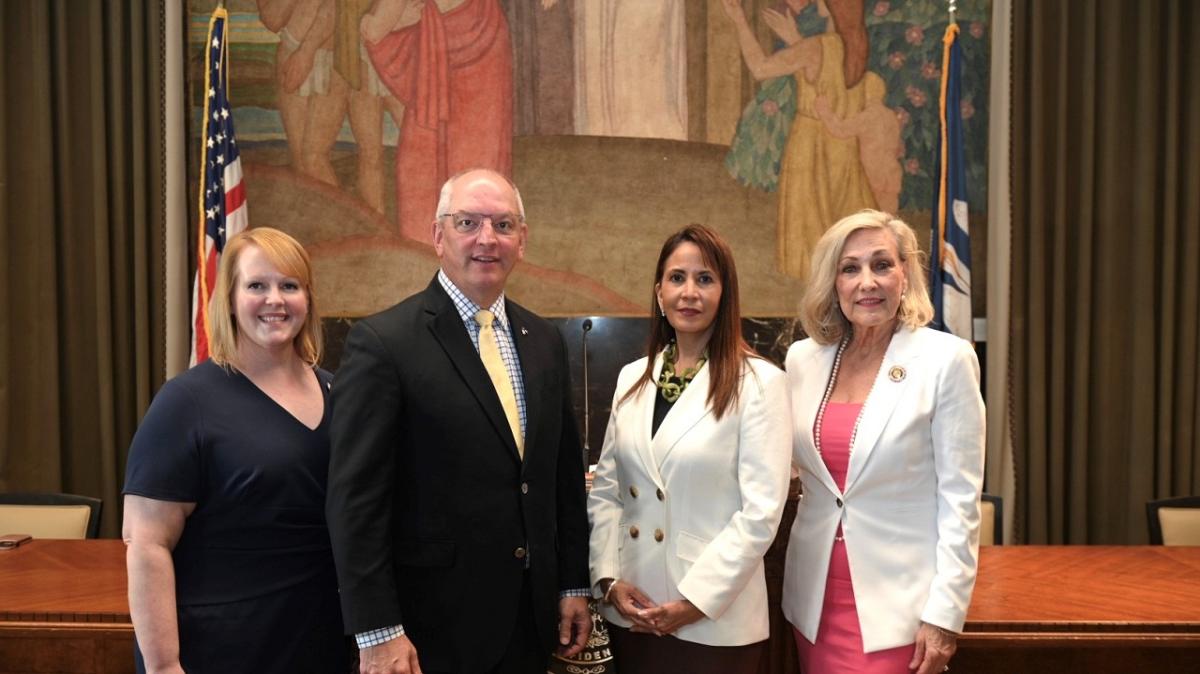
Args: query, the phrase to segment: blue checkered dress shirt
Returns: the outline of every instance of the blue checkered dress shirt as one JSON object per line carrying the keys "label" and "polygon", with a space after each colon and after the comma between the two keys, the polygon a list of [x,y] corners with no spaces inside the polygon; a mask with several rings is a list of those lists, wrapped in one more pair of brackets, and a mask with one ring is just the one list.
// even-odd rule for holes
{"label": "blue checkered dress shirt", "polygon": [[[488,308],[495,317],[493,328],[499,350],[513,388],[518,408],[522,434],[526,433],[526,397],[523,382],[523,375],[513,339],[505,308],[505,299],[503,292],[492,305]],[[465,325],[474,347],[479,352],[480,327],[475,319],[475,315],[481,308],[465,296],[440,269],[437,276],[439,282],[450,297]]]}

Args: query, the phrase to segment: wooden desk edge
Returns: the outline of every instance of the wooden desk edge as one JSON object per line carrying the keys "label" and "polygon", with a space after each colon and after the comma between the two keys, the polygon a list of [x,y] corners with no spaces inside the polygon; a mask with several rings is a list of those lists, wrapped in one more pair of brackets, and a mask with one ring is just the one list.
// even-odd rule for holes
{"label": "wooden desk edge", "polygon": [[1047,631],[1038,632],[1024,631],[965,632],[957,641],[959,648],[1055,648],[1064,647],[1083,648],[1132,647],[1155,648],[1200,648],[1200,632],[1110,632],[1066,630],[1053,632]]}
{"label": "wooden desk edge", "polygon": [[115,636],[124,638],[132,635],[134,630],[132,623],[104,622],[60,622],[20,621],[0,623],[0,638],[25,638],[42,637],[57,638],[88,636]]}

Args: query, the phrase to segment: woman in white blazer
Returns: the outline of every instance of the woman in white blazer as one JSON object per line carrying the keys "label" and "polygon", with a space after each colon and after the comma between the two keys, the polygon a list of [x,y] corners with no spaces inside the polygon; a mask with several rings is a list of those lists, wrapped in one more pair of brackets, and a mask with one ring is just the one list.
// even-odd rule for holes
{"label": "woman in white blazer", "polygon": [[793,344],[785,361],[795,428],[794,461],[800,468],[804,493],[790,535],[783,595],[783,612],[795,628],[801,662],[808,673],[871,672],[941,673],[955,650],[975,581],[978,550],[979,500],[983,469],[984,411],[979,386],[979,365],[972,346],[962,339],[924,327],[933,317],[915,236],[905,223],[884,212],[864,211],[837,222],[814,249],[811,277],[802,302],[801,321],[810,338]]}
{"label": "woman in white blazer", "polygon": [[781,370],[756,356],[741,337],[737,276],[729,246],[708,228],[692,224],[668,238],[657,262],[652,310],[656,315],[646,357],[625,366],[619,376],[603,448],[589,497],[591,578],[610,627],[614,657],[621,674],[669,671],[722,674],[756,671],[768,632],[768,612],[763,557],[775,535],[787,495],[791,432],[786,380]]}

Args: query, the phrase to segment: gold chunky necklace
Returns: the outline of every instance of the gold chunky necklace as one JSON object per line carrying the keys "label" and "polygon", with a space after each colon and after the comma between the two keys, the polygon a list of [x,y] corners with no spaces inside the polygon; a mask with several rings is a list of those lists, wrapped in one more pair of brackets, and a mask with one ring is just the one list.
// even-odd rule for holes
{"label": "gold chunky necklace", "polygon": [[669,403],[675,403],[707,360],[707,348],[703,353],[696,365],[686,370],[681,374],[675,375],[675,365],[678,355],[676,343],[670,343],[664,353],[664,364],[658,380],[656,384],[663,398]]}

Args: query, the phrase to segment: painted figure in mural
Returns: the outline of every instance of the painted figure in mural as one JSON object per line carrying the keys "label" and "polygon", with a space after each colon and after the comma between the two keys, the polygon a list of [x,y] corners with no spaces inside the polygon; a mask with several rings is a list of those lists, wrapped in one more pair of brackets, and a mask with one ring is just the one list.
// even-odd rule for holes
{"label": "painted figure in mural", "polygon": [[575,45],[576,75],[575,130],[582,135],[641,137],[688,140],[685,8],[684,0],[588,0],[575,5]]}
{"label": "painted figure in mural", "polygon": [[303,173],[331,185],[339,184],[329,157],[346,113],[347,87],[345,80],[334,72],[332,51],[335,22],[335,0],[258,0],[259,19],[267,29],[278,33],[280,39],[276,54],[277,102],[289,148],[292,166]]}
{"label": "painted figure in mural", "polygon": [[740,0],[722,0],[724,9],[736,27],[742,55],[751,74],[760,80],[791,75],[796,83],[795,114],[781,160],[779,175],[779,212],[777,228],[777,252],[780,271],[795,277],[806,278],[812,249],[829,223],[864,208],[875,208],[876,202],[861,161],[856,137],[838,138],[829,132],[815,110],[817,96],[824,96],[831,114],[842,119],[853,118],[866,108],[866,93],[863,80],[867,65],[868,45],[862,0],[816,0],[818,11],[827,18],[825,34],[812,37],[800,36],[790,12],[808,5],[807,0],[790,0],[788,14],[766,9],[763,18],[788,46],[770,55],[765,54],[745,16]]}
{"label": "painted figure in mural", "polygon": [[374,210],[380,213],[384,211],[384,182],[386,173],[383,163],[384,148],[383,123],[385,109],[399,129],[403,119],[403,107],[382,82],[368,56],[360,31],[360,24],[371,5],[371,0],[337,0],[337,29],[334,41],[334,73],[346,81],[349,90],[348,109],[349,121],[357,150],[357,189],[362,199]]}
{"label": "painted figure in mural", "polygon": [[692,674],[733,674],[758,672],[769,630],[767,590],[763,558],[775,536],[787,496],[791,450],[791,425],[785,374],[757,355],[742,338],[737,274],[729,245],[710,229],[692,224],[669,237],[662,247],[654,275],[652,310],[656,315],[646,356],[625,366],[620,372],[604,443],[589,499],[591,579],[610,624],[614,663],[621,674],[685,672]]}
{"label": "painted figure in mural", "polygon": [[362,19],[361,30],[368,55],[386,88],[405,106],[396,153],[396,183],[397,217],[400,233],[407,238],[433,244],[427,210],[438,198],[440,186],[450,175],[473,166],[488,168],[506,176],[511,176],[513,111],[512,95],[512,56],[508,23],[497,0],[381,0]]}
{"label": "painted figure in mural", "polygon": [[828,99],[824,96],[818,96],[814,102],[814,110],[832,136],[841,139],[853,138],[857,140],[860,160],[876,202],[883,211],[895,213],[898,209],[903,173],[901,163],[905,150],[901,135],[901,126],[895,112],[884,104],[886,85],[878,75],[868,71],[862,79],[866,97],[865,106],[861,112],[844,119],[834,113]]}

